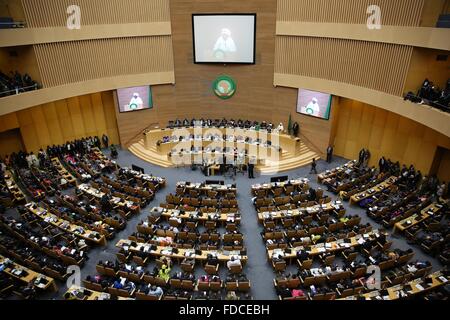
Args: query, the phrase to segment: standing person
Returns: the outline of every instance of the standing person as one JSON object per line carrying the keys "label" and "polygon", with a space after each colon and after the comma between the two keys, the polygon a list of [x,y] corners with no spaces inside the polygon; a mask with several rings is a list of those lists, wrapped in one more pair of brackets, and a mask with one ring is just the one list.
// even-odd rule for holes
{"label": "standing person", "polygon": [[296,121],[293,125],[292,129],[293,131],[294,137],[298,137],[298,135],[300,128],[299,124]]}
{"label": "standing person", "polygon": [[253,179],[255,178],[254,175],[254,165],[255,167],[253,160],[254,159],[250,159],[249,163],[248,164],[248,173],[249,179]]}
{"label": "standing person", "polygon": [[361,165],[362,165],[364,161],[364,157],[366,152],[364,148],[360,151],[359,155],[359,159],[358,164]]}
{"label": "standing person", "polygon": [[386,161],[384,157],[384,155],[379,161],[379,166],[380,172],[384,172],[385,171]]}
{"label": "standing person", "polygon": [[333,146],[330,145],[327,149],[327,162],[330,163],[332,162],[332,158],[334,149]]}
{"label": "standing person", "polygon": [[313,158],[311,166],[310,174],[314,172],[316,175],[317,173],[317,168],[316,170],[317,164],[315,158]]}
{"label": "standing person", "polygon": [[368,149],[366,150],[365,151],[363,159],[364,166],[368,166],[371,155],[370,151]]}
{"label": "standing person", "polygon": [[109,146],[109,139],[107,135],[105,134],[103,134],[102,139],[103,144],[105,148],[108,148]]}

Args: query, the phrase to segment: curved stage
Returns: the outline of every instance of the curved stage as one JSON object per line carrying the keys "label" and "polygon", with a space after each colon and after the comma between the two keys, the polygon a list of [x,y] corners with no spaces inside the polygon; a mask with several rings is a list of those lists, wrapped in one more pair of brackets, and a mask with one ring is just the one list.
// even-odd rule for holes
{"label": "curved stage", "polygon": [[[167,168],[191,164],[189,163],[179,163],[179,158],[171,154],[182,154],[184,160],[193,161],[196,156],[202,159],[220,159],[223,155],[222,148],[242,150],[243,162],[247,163],[254,154],[257,159],[256,170],[267,175],[290,170],[311,164],[313,158],[319,159],[320,155],[308,148],[299,138],[295,138],[285,134],[271,133],[269,134],[265,131],[258,131],[236,128],[213,128],[191,127],[187,128],[151,130],[144,134],[144,139],[130,146],[129,151],[143,160],[156,165]],[[195,147],[199,148],[199,152],[184,152],[190,150]],[[234,153],[226,151],[225,155],[230,156]],[[217,147],[217,152],[210,152]],[[163,142],[164,138],[170,141]]]}

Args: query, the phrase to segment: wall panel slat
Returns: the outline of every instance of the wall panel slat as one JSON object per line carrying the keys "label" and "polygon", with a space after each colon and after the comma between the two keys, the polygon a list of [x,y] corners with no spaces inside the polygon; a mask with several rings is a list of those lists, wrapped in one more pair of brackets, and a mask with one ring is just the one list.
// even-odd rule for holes
{"label": "wall panel slat", "polygon": [[361,24],[366,24],[368,18],[367,9],[370,5],[378,5],[382,13],[382,24],[388,25],[405,26],[419,26],[424,5],[425,0],[344,0],[278,0],[278,4],[277,21],[296,21],[322,23],[338,23]]}
{"label": "wall panel slat", "polygon": [[347,83],[388,93],[393,95],[402,96],[413,51],[412,47],[399,45],[352,40],[308,37],[284,36],[277,36],[276,40],[277,53],[275,63],[275,73],[299,75]]}
{"label": "wall panel slat", "polygon": [[39,67],[42,77],[42,83],[44,87],[51,87],[100,78],[124,75],[174,71],[173,54],[171,36],[156,36],[154,37],[143,37],[108,39],[42,44],[34,46]]}
{"label": "wall panel slat", "polygon": [[28,26],[32,28],[57,27],[66,26],[68,15],[66,11],[69,6],[75,4],[81,7],[81,25],[88,25],[113,24],[137,23],[154,22],[170,21],[169,0],[82,0],[73,1],[71,0],[22,0],[25,15]]}

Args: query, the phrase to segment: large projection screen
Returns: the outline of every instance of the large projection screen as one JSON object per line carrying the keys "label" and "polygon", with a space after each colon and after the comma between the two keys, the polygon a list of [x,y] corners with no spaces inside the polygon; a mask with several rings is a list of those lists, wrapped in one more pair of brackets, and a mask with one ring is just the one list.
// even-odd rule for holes
{"label": "large projection screen", "polygon": [[255,64],[256,22],[256,14],[193,14],[192,17],[194,50],[194,63],[209,63],[232,64]]}
{"label": "large projection screen", "polygon": [[301,114],[310,116],[326,120],[329,120],[330,116],[331,108],[332,96],[329,94],[302,89],[298,89],[298,93],[297,112]]}
{"label": "large projection screen", "polygon": [[153,108],[153,101],[152,94],[150,86],[142,86],[140,87],[133,87],[129,88],[117,89],[117,95],[119,107],[119,112],[122,113],[149,109]]}

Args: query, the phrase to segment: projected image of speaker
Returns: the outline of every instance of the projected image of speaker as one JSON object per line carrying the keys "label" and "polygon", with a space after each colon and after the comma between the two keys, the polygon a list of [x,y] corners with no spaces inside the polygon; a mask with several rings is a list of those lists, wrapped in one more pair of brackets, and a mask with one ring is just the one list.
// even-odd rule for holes
{"label": "projected image of speaker", "polygon": [[153,109],[153,101],[151,87],[149,86],[144,86],[140,87],[134,87],[119,89],[117,91],[117,98],[119,106],[119,112],[122,113],[130,112],[149,109]]}
{"label": "projected image of speaker", "polygon": [[310,116],[326,120],[329,120],[331,110],[332,96],[329,94],[302,89],[299,89],[298,93],[297,112],[301,114]]}
{"label": "projected image of speaker", "polygon": [[194,63],[210,63],[233,64],[255,64],[256,22],[256,14],[193,14],[192,18],[194,50]]}

